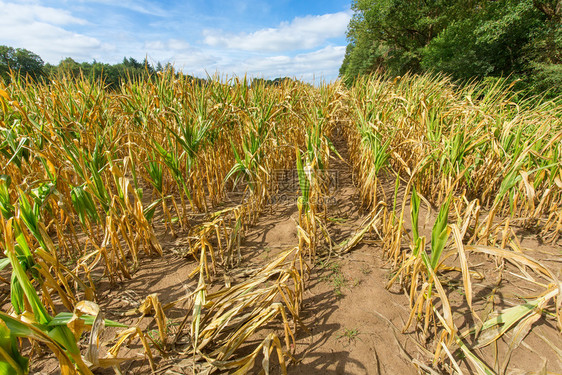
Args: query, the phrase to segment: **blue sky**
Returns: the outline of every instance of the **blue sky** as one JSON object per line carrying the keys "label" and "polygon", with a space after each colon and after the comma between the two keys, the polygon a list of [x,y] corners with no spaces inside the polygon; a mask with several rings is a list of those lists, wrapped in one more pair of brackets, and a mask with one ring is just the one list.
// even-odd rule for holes
{"label": "blue sky", "polygon": [[0,0],[0,44],[29,49],[42,57],[45,62],[56,64],[63,58],[70,57],[80,62],[94,60],[112,63],[120,62],[127,55],[142,61],[146,55],[151,62],[170,62],[186,73],[203,77],[207,74],[240,75],[247,73],[253,77],[275,78],[281,76],[289,76],[308,81],[336,79],[344,55],[346,43],[345,34],[351,15],[349,0],[299,1],[288,0],[272,1],[254,0],[232,1],[217,0],[195,1],[163,0],[159,1],[104,0]]}

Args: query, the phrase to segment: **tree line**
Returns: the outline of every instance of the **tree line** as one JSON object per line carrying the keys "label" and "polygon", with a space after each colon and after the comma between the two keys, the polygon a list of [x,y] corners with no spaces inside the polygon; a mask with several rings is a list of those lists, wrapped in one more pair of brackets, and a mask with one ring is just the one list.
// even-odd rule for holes
{"label": "tree line", "polygon": [[[82,77],[90,79],[102,80],[108,89],[117,89],[121,83],[140,78],[153,78],[157,72],[172,72],[177,75],[183,74],[176,71],[170,63],[164,65],[158,61],[155,66],[145,58],[142,62],[130,57],[125,57],[121,63],[113,64],[102,63],[98,61],[78,63],[70,57],[62,60],[56,65],[46,63],[36,54],[26,49],[0,46],[0,80],[4,80],[5,85],[9,83],[13,77],[31,78],[35,81],[48,80],[61,76],[78,78]],[[286,76],[273,79],[255,78],[251,80],[251,87],[264,86],[277,86],[287,81],[296,81]],[[190,78],[200,84],[204,84],[207,80],[187,75]]]}
{"label": "tree line", "polygon": [[[132,57],[125,57],[121,63],[111,64],[94,61],[78,63],[70,57],[62,60],[56,65],[46,63],[36,54],[23,48],[15,48],[1,45],[0,50],[0,77],[6,85],[15,77],[31,78],[35,81],[48,80],[62,76],[78,78],[82,77],[93,79],[102,80],[109,89],[117,89],[122,82],[142,78],[154,77],[157,72],[174,71],[170,63],[163,65],[158,61],[155,66],[146,59],[139,61]],[[197,81],[204,82],[201,78],[190,77]]]}
{"label": "tree line", "polygon": [[347,36],[349,42],[339,75],[349,83],[360,75],[381,72],[397,76],[407,73],[442,72],[459,81],[464,81],[476,78],[483,79],[498,77],[508,77],[516,82],[519,87],[538,93],[562,94],[562,0],[352,0],[353,17],[349,24]]}

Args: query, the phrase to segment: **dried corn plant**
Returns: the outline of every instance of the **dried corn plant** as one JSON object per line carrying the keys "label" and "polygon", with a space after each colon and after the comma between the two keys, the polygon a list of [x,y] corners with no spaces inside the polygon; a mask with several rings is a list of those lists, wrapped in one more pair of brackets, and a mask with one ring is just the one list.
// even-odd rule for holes
{"label": "dried corn plant", "polygon": [[[202,285],[212,287],[216,274],[241,265],[240,243],[246,228],[254,223],[277,188],[275,171],[292,168],[296,157],[288,150],[305,142],[306,124],[300,122],[309,107],[300,100],[316,92],[313,88],[289,82],[279,88],[249,87],[246,80],[209,80],[205,86],[168,71],[154,78],[124,84],[118,92],[109,92],[98,82],[64,77],[45,84],[14,84],[1,90],[0,145],[2,162],[0,193],[3,234],[14,223],[18,258],[25,274],[31,276],[42,306],[55,314],[73,311],[81,299],[96,300],[92,271],[101,267],[106,278],[115,283],[124,278],[133,278],[143,256],[163,255],[163,250],[156,237],[159,222],[173,236],[187,236],[188,244],[185,255],[194,259]],[[251,330],[223,348],[224,354],[204,351],[206,356],[215,356],[213,368],[222,368],[221,361],[233,360],[228,366],[249,369],[249,362],[239,363],[231,357],[249,335],[279,316],[285,328],[285,345],[294,339],[294,332],[287,330],[289,322],[297,322],[306,266],[296,249],[257,276],[261,283],[277,277],[277,287],[265,288],[254,296],[257,300],[248,301],[234,294],[210,294],[207,300],[219,303],[239,303],[241,310],[258,302]],[[91,366],[112,363],[117,366],[119,349],[134,336],[138,336],[154,370],[154,364],[148,338],[138,324],[117,334],[115,345],[108,352],[115,361],[88,358]],[[154,315],[158,325],[161,345],[152,340],[152,346],[166,354],[165,309],[154,295],[141,306],[142,316]],[[253,361],[262,348],[267,355],[275,345],[283,364],[289,348],[282,348],[276,335],[267,337],[248,359]],[[19,280],[12,276],[13,315],[29,310],[28,299],[21,297]],[[208,318],[203,318],[201,333],[207,334]],[[73,359],[81,372],[88,373],[78,358]],[[215,333],[220,336],[232,327],[224,327]],[[2,269],[10,265],[7,258],[2,261]],[[198,292],[192,298],[196,302],[202,295]],[[196,346],[196,356],[205,348]],[[30,334],[29,339],[42,341]],[[227,208],[214,208],[226,204]]]}
{"label": "dried corn plant", "polygon": [[[454,371],[462,371],[451,353],[461,350],[480,375],[506,371],[512,350],[521,343],[539,317],[554,317],[560,330],[560,283],[551,270],[524,254],[516,239],[514,227],[534,228],[548,241],[555,243],[560,236],[561,166],[562,108],[558,102],[542,102],[536,97],[514,103],[511,90],[500,81],[494,85],[472,84],[457,88],[445,78],[426,76],[408,76],[392,79],[382,76],[374,76],[359,81],[353,88],[349,99],[352,119],[344,130],[363,204],[372,211],[371,217],[382,217],[376,223],[385,255],[391,262],[393,275],[388,287],[398,282],[410,299],[411,315],[404,328],[420,332],[423,345],[430,346],[433,352],[433,365],[443,370],[448,366]],[[471,279],[484,277],[475,269],[470,269],[468,259],[470,253],[480,253],[493,257],[496,263],[508,262],[518,268],[527,280],[535,280],[527,271],[531,268],[547,281],[540,284],[544,291],[527,303],[499,311],[491,318],[478,316],[475,312]],[[478,327],[459,332],[450,300],[449,276],[453,271],[462,274],[462,290],[475,321],[480,322]],[[513,336],[501,367],[493,370],[474,351],[489,346],[508,332]],[[422,235],[419,226],[420,207],[425,207],[427,222],[433,210],[437,211],[430,239]],[[386,194],[382,184],[390,186],[394,180],[394,195]]]}
{"label": "dried corn plant", "polygon": [[[196,81],[170,71],[123,85],[113,93],[97,81],[64,77],[45,83],[24,83],[16,80],[8,87],[0,86],[0,226],[6,258],[0,258],[0,269],[10,275],[11,305],[0,316],[1,355],[16,373],[26,373],[29,361],[20,354],[17,337],[46,344],[67,373],[89,373],[94,367],[119,366],[121,348],[134,338],[139,341],[153,371],[157,368],[156,352],[164,356],[173,352],[189,358],[193,372],[232,371],[239,374],[257,371],[259,357],[267,374],[274,349],[282,372],[293,359],[297,329],[307,330],[300,322],[300,308],[308,272],[318,256],[349,252],[370,231],[380,236],[384,256],[389,259],[395,275],[389,284],[400,285],[408,296],[412,312],[405,329],[417,331],[433,354],[432,365],[440,370],[459,367],[451,353],[462,351],[480,374],[507,369],[512,350],[521,344],[539,317],[555,318],[561,330],[560,283],[550,269],[524,254],[515,237],[515,228],[534,229],[549,243],[558,243],[562,230],[562,106],[534,98],[514,102],[510,88],[501,83],[455,86],[447,78],[426,76],[368,77],[348,89],[337,83],[315,87],[288,80],[271,87],[242,78]],[[135,276],[143,258],[169,254],[157,239],[164,233],[186,244],[180,254],[194,266],[190,277],[197,280],[197,288],[179,299],[188,302],[176,336],[169,335],[167,311],[179,301],[163,304],[160,295],[149,294],[135,312],[139,321],[117,333],[104,359],[99,340],[104,314],[95,306],[97,274],[114,284]],[[279,171],[296,170],[298,177],[298,243],[255,271],[245,271],[243,239],[279,190]],[[331,140],[339,134],[346,140],[361,201],[370,214],[348,240],[334,245],[327,224],[330,162],[340,157]],[[473,280],[482,276],[468,261],[482,253],[502,267],[507,262],[543,290],[526,303],[483,316],[477,314]],[[451,273],[462,274],[462,291],[478,326],[460,330],[450,298]],[[484,362],[476,352],[509,335],[511,341],[500,370]],[[155,339],[141,329],[146,319],[154,319],[159,331]],[[76,349],[83,331],[92,326],[85,354]],[[433,228],[428,239],[419,227],[421,210]]]}

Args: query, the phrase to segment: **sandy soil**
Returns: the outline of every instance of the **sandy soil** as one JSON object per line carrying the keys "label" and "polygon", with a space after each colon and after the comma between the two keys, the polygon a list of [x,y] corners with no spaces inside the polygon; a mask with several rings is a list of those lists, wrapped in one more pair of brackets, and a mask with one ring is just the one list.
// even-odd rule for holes
{"label": "sandy soil", "polygon": [[[415,344],[424,341],[412,327],[403,334],[402,330],[409,316],[409,300],[399,287],[385,288],[390,276],[390,269],[382,257],[382,249],[374,236],[367,236],[363,242],[347,255],[320,260],[314,266],[307,282],[302,311],[304,322],[310,330],[310,334],[299,332],[295,358],[299,361],[288,368],[289,374],[301,375],[362,374],[411,374],[419,372],[412,362],[427,363],[431,359]],[[159,236],[166,254],[161,258],[144,258],[132,280],[126,280],[113,285],[106,281],[100,281],[98,288],[99,303],[107,318],[133,324],[140,314],[130,314],[149,294],[156,293],[163,304],[177,300],[195,289],[196,282],[188,277],[195,264],[192,259],[179,256],[175,250],[185,247],[187,243],[180,233],[176,239],[163,232]],[[295,246],[298,242],[295,221],[298,214],[295,204],[287,201],[278,203],[263,214],[255,225],[248,230],[242,244],[243,264],[264,264],[282,250]],[[475,296],[475,310],[482,311],[488,297],[494,300],[494,309],[506,308],[543,289],[510,274],[518,269],[509,264],[503,264],[503,282],[492,294],[499,267],[494,261],[484,256],[470,255],[469,262],[472,267],[485,275],[485,280],[474,280]],[[562,339],[552,319],[540,318],[522,345],[514,350],[507,373],[540,372],[546,361],[549,371],[562,372],[562,363],[556,353],[562,346]],[[344,161],[334,160],[331,166],[338,178],[328,212],[330,232],[336,242],[343,240],[359,228],[365,214],[361,212],[350,169]],[[529,255],[541,261],[560,276],[562,247],[558,245],[544,245],[532,234],[521,231],[520,241],[524,247],[530,248]],[[450,278],[454,280],[447,286],[456,313],[455,319],[461,329],[472,323],[462,293],[454,293],[461,284],[460,274]],[[139,355],[139,359],[127,362],[121,367],[124,374],[141,374],[149,372],[147,361],[140,353],[140,345],[132,345],[122,350],[122,355]],[[181,351],[181,340],[175,353],[166,358],[155,357],[160,366],[159,373],[189,373],[182,362],[187,359],[176,353]],[[185,314],[186,302],[181,302],[166,312],[172,334]],[[59,371],[55,363],[47,355],[33,364],[33,373],[54,374]],[[495,348],[489,347],[479,353],[489,364],[493,362]],[[348,160],[345,144],[341,140],[335,143],[344,160]],[[147,318],[142,327],[148,331],[153,331],[157,328],[152,320]],[[497,349],[501,356],[506,347],[506,342],[500,342]],[[468,374],[474,370],[461,358],[461,362]],[[112,331],[108,330],[104,338],[111,338]]]}

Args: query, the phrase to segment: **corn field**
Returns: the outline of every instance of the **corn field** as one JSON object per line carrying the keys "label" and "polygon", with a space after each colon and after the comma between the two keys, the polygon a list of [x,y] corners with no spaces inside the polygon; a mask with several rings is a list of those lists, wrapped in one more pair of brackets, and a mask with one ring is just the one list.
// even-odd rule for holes
{"label": "corn field", "polygon": [[[39,353],[47,351],[59,363],[61,374],[90,374],[100,368],[113,368],[117,374],[131,358],[124,349],[132,344],[140,348],[152,372],[159,372],[161,358],[177,357],[189,362],[189,374],[286,372],[298,364],[294,347],[310,330],[302,320],[303,299],[313,270],[320,260],[352,252],[367,236],[375,239],[371,256],[385,259],[391,276],[386,287],[399,288],[410,306],[410,316],[402,330],[416,332],[426,360],[412,363],[418,372],[495,374],[507,371],[510,356],[542,318],[561,335],[562,326],[560,270],[545,265],[518,241],[518,230],[529,231],[559,254],[562,225],[562,101],[545,101],[535,97],[514,101],[514,93],[501,80],[494,84],[473,83],[458,87],[442,76],[366,77],[349,89],[338,82],[317,87],[288,80],[277,86],[252,85],[244,78],[210,79],[204,84],[167,72],[151,79],[124,83],[118,91],[108,91],[101,82],[66,78],[42,84],[15,79],[8,87],[0,85],[0,272],[2,307],[0,313],[0,368],[4,374],[27,374]],[[195,285],[176,301],[165,304],[157,293],[145,296],[134,312],[138,323],[130,324],[104,318],[108,312],[100,308],[100,281],[116,287],[135,276],[146,260],[172,255],[160,239],[165,235],[185,242],[182,258],[193,270],[184,276]],[[297,241],[261,265],[246,263],[253,255],[244,245],[245,235],[270,208],[281,184],[279,171],[296,171]],[[346,241],[334,242],[327,221],[328,172],[333,161],[341,157],[333,143],[341,137],[349,151],[348,162],[366,219]],[[519,277],[533,282],[541,291],[514,306],[499,309],[477,293],[476,283],[498,290],[509,265],[519,271]],[[482,352],[498,352],[496,342],[507,337],[509,342],[502,364],[490,363]],[[471,258],[495,265],[499,278],[485,279]],[[450,284],[461,277],[462,304],[452,300]],[[181,305],[181,317],[169,317],[171,307]],[[149,333],[146,321],[157,327]],[[167,328],[174,321],[174,333]]]}

